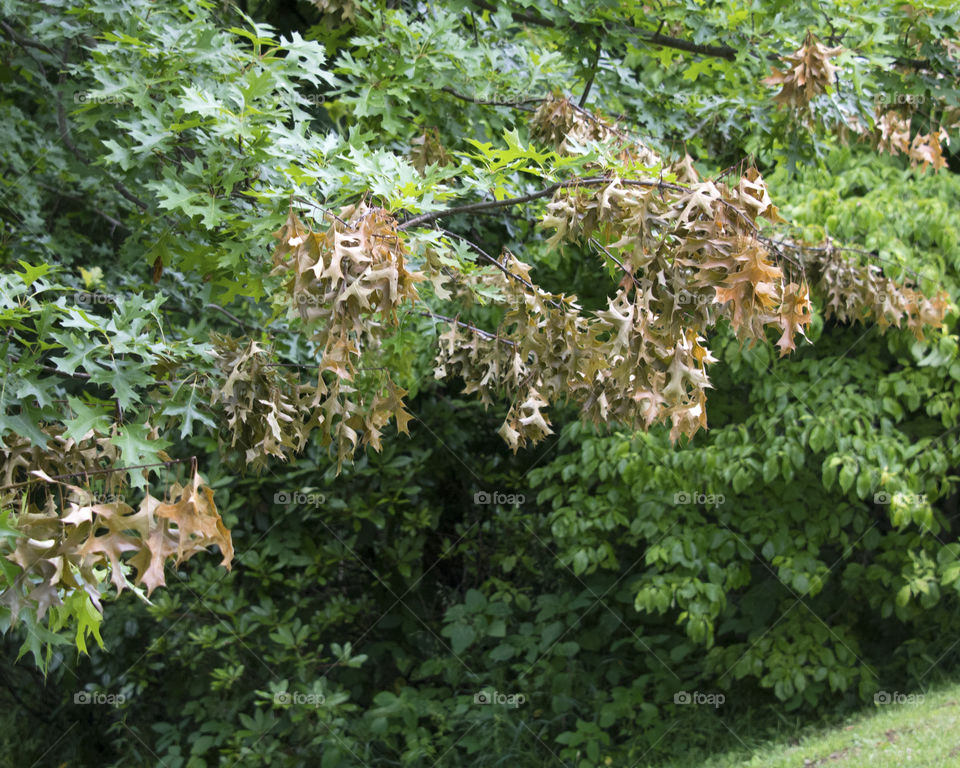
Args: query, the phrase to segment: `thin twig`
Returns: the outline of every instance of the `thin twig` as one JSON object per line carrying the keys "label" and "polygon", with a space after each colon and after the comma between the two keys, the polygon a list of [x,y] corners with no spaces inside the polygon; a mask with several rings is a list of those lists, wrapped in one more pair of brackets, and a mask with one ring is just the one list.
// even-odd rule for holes
{"label": "thin twig", "polygon": [[532,97],[524,99],[514,100],[492,100],[480,99],[461,93],[449,86],[444,86],[440,90],[464,101],[481,105],[494,106],[510,107],[527,111],[534,111],[525,104],[539,103],[543,101],[543,97]]}
{"label": "thin twig", "polygon": [[59,480],[67,478],[123,472],[136,469],[151,468],[187,462],[196,463],[196,456],[184,459],[172,459],[168,461],[157,463],[108,468],[96,470],[87,470],[71,473],[49,476],[45,478],[36,477],[29,480],[4,486],[0,486],[0,491],[11,489],[37,482],[45,482],[48,480]]}
{"label": "thin twig", "polygon": [[492,333],[476,327],[468,323],[463,322],[457,319],[428,311],[419,311],[415,313],[422,316],[440,320],[466,328],[488,339],[495,339],[510,346],[517,347],[516,343]]}
{"label": "thin twig", "polygon": [[31,48],[42,51],[51,55],[56,56],[55,52],[47,46],[35,40],[21,36],[9,25],[0,19],[0,25],[11,39],[20,46],[26,48]]}
{"label": "thin twig", "polygon": [[[70,136],[69,129],[62,100],[58,93],[57,100],[57,120],[61,139],[66,147],[83,163],[88,166],[93,167],[86,155],[74,144]],[[144,211],[148,209],[148,205],[129,190],[123,183],[104,172],[117,192]],[[62,59],[67,60],[69,49],[69,43]]]}
{"label": "thin twig", "polygon": [[43,182],[39,180],[34,180],[37,185],[54,193],[58,196],[79,202],[106,220],[116,228],[124,229],[128,231],[132,231],[130,227],[98,208],[90,204],[86,198],[66,192]]}
{"label": "thin twig", "polygon": [[[512,272],[476,244],[463,236],[442,228],[437,228],[446,235],[458,238],[475,250],[478,254],[500,270],[504,275],[517,281],[524,285],[530,291],[536,293],[541,293],[538,288],[523,277]],[[558,309],[562,309],[562,305],[554,300],[548,298],[547,302]]]}
{"label": "thin twig", "polygon": [[584,116],[603,128],[603,129],[612,133],[621,139],[632,144],[641,143],[638,139],[633,138],[622,132],[599,117],[589,110],[585,109],[582,104],[578,104],[568,100],[568,102],[573,109],[579,112]]}
{"label": "thin twig", "polygon": [[595,51],[591,67],[591,71],[578,104],[580,108],[584,107],[588,98],[592,86],[595,78],[601,52],[601,46],[599,42],[595,42]]}
{"label": "thin twig", "polygon": [[245,330],[248,331],[253,331],[257,330],[247,324],[242,320],[234,315],[224,308],[214,303],[207,303],[204,308],[212,309],[219,312],[233,321]]}
{"label": "thin twig", "polygon": [[592,237],[591,237],[589,242],[602,251],[607,256],[616,263],[623,272],[630,277],[638,290],[642,290],[642,286],[632,271],[628,270],[621,261],[608,250],[608,248]]}
{"label": "thin twig", "polygon": [[[39,365],[38,367],[40,371],[85,381],[91,378],[89,374],[75,372],[71,373],[46,365]],[[10,360],[15,363],[20,363],[20,357],[15,354],[9,354]]]}
{"label": "thin twig", "polygon": [[831,241],[827,246],[813,246],[797,244],[784,239],[778,240],[761,236],[759,238],[775,248],[783,247],[800,252],[826,252],[833,251],[848,252],[876,259],[896,266],[913,275],[919,283],[923,278],[921,274],[907,266],[881,256],[876,252],[863,249],[836,245]]}
{"label": "thin twig", "polygon": [[300,196],[296,196],[292,198],[295,201],[312,207],[323,212],[326,215],[328,215],[344,226],[349,224],[331,210],[312,201],[307,198],[304,198]]}

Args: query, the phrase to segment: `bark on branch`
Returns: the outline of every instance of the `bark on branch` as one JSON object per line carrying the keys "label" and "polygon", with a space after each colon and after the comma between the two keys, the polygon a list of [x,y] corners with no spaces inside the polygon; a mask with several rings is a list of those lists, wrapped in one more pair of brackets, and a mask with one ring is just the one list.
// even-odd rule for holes
{"label": "bark on branch", "polygon": [[[589,178],[577,178],[552,184],[540,190],[519,197],[500,200],[482,201],[417,215],[401,223],[397,229],[403,230],[428,224],[440,218],[451,215],[477,212],[494,208],[509,207],[522,204],[553,195],[558,190],[562,188],[582,186],[594,186],[611,183],[613,179],[606,177],[593,177]],[[638,180],[622,179],[621,183],[630,186],[644,186],[683,192],[687,189],[680,185],[654,180]]]}

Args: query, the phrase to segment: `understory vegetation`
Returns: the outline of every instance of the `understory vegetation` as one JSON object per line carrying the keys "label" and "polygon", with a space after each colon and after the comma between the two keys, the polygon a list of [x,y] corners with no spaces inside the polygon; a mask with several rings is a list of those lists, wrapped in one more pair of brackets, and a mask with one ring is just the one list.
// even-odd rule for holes
{"label": "understory vegetation", "polygon": [[[938,737],[902,751],[921,721],[951,728],[960,645],[960,540],[957,527],[960,454],[960,180],[960,9],[945,0],[891,6],[884,2],[499,2],[0,0],[0,649],[0,763],[19,766],[149,767],[626,766],[949,765],[960,747]],[[789,744],[868,706],[881,710],[858,742],[839,731]]]}

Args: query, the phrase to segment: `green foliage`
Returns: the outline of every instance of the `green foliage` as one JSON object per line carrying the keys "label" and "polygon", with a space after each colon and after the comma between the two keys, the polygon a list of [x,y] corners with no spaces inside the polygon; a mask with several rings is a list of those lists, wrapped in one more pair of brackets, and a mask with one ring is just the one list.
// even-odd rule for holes
{"label": "green foliage", "polygon": [[[960,548],[955,529],[960,382],[954,303],[960,298],[960,192],[945,139],[956,138],[958,12],[953,3],[754,3],[426,3],[317,0],[313,4],[108,1],[39,4],[0,0],[0,261],[0,460],[0,641],[10,661],[0,671],[6,712],[0,754],[10,764],[214,766],[491,765],[644,765],[780,719],[840,710],[954,668]],[[784,71],[809,57],[815,87],[806,90]],[[642,401],[668,396],[661,428]],[[186,487],[169,483],[180,465],[191,467]],[[198,552],[216,544],[230,570]]]}

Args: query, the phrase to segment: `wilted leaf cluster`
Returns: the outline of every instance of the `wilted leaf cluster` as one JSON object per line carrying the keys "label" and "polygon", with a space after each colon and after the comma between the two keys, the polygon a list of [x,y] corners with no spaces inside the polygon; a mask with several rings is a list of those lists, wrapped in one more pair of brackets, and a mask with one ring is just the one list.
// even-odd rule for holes
{"label": "wilted leaf cluster", "polygon": [[[50,607],[64,605],[64,599],[75,592],[83,592],[101,613],[102,582],[107,576],[119,592],[132,585],[126,574],[130,566],[137,571],[133,584],[146,586],[147,594],[165,584],[164,565],[172,559],[177,565],[213,545],[219,546],[227,570],[234,556],[231,536],[220,517],[210,489],[195,470],[187,485],[171,484],[163,499],[155,498],[147,488],[136,510],[124,500],[129,492],[119,474],[101,469],[117,460],[118,450],[108,439],[89,434],[79,441],[52,432],[46,451],[40,451],[24,439],[8,437],[2,440],[3,506],[17,510],[3,556],[15,566],[2,567],[10,583],[0,599],[16,623],[26,605],[41,619]],[[90,478],[98,479],[101,490],[90,490]],[[66,481],[88,478],[87,487]]]}
{"label": "wilted leaf cluster", "polygon": [[894,156],[901,153],[909,157],[911,166],[920,165],[924,171],[930,166],[937,172],[948,165],[942,148],[949,145],[949,133],[942,127],[924,134],[916,133],[911,140],[911,117],[905,117],[895,110],[883,112],[877,122],[877,149],[881,152],[887,152]]}
{"label": "wilted leaf cluster", "polygon": [[785,57],[786,70],[775,69],[763,82],[768,85],[782,86],[780,90],[773,99],[780,105],[797,110],[807,109],[814,98],[820,94],[826,92],[832,84],[837,68],[830,60],[841,53],[842,47],[828,47],[823,44],[809,31],[800,49]]}
{"label": "wilted leaf cluster", "polygon": [[824,312],[827,317],[835,317],[844,322],[875,322],[882,331],[892,325],[900,328],[902,320],[906,319],[906,326],[918,340],[923,340],[923,327],[942,327],[944,317],[950,305],[948,294],[942,290],[932,297],[928,297],[915,287],[898,283],[884,276],[880,267],[874,264],[864,265],[841,249],[829,245],[811,252],[810,264],[815,275],[815,291],[825,298]]}
{"label": "wilted leaf cluster", "polygon": [[[402,408],[402,391],[385,371],[373,395],[361,393],[352,384],[366,361],[373,359],[385,336],[398,325],[398,311],[404,303],[417,301],[415,283],[423,279],[423,275],[405,269],[405,247],[393,215],[381,208],[372,208],[363,203],[344,208],[324,233],[307,231],[292,212],[277,236],[280,241],[274,253],[275,274],[292,273],[286,289],[291,303],[318,349],[318,375],[311,402],[323,445],[333,445],[340,463],[360,446],[381,447],[381,430],[391,418],[396,418],[399,431],[405,431],[410,416]],[[329,384],[324,379],[324,373],[331,373]]]}

